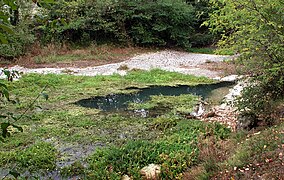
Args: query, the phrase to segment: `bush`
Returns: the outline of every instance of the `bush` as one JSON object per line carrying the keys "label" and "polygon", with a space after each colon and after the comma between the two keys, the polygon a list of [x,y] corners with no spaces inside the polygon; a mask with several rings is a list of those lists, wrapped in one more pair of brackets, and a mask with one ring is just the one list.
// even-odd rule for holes
{"label": "bush", "polygon": [[248,113],[254,113],[259,116],[271,112],[271,105],[276,101],[284,98],[284,33],[283,18],[284,14],[283,9],[283,1],[279,0],[243,0],[242,2],[238,2],[231,0],[227,1],[211,0],[212,5],[215,7],[215,11],[211,15],[209,23],[213,32],[222,33],[222,40],[218,43],[221,48],[233,50],[236,53],[240,54],[239,61],[243,66],[246,73],[251,76],[250,82],[251,86],[246,88],[238,104],[239,111],[248,111]]}
{"label": "bush", "polygon": [[126,29],[129,29],[130,35],[134,43],[144,45],[174,45],[186,48],[191,46],[190,40],[190,36],[194,31],[193,24],[194,26],[194,8],[182,1],[164,0],[160,0],[155,2],[145,3],[144,1],[136,2],[132,2],[133,8],[133,13],[130,17],[126,22]]}
{"label": "bush", "polygon": [[17,27],[17,29],[14,34],[10,34],[6,36],[9,43],[7,44],[0,44],[0,57],[12,59],[20,56],[25,54],[32,43],[34,43],[35,39],[34,35],[30,32],[25,29],[27,28]]}
{"label": "bush", "polygon": [[[55,40],[60,41],[66,41],[74,43],[82,43],[86,42],[87,44],[91,41],[102,42],[116,42],[126,44],[134,44],[144,46],[176,46],[184,48],[189,48],[192,44],[197,45],[204,45],[211,42],[212,36],[207,33],[207,28],[200,28],[200,24],[208,15],[208,2],[203,1],[199,3],[188,3],[183,0],[159,0],[155,1],[141,0],[136,1],[130,0],[122,0],[116,1],[112,0],[106,1],[84,1],[68,2],[62,1],[52,6],[47,13],[45,18],[41,19],[39,18],[37,23],[41,24],[39,31],[44,43]],[[196,6],[195,8],[192,4]]]}

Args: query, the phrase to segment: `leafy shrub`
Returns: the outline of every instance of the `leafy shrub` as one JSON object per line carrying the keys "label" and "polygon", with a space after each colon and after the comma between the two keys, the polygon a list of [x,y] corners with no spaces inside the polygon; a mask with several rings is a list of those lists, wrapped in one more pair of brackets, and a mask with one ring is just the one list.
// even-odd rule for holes
{"label": "leafy shrub", "polygon": [[133,14],[128,21],[128,18],[125,23],[126,25],[126,29],[129,29],[130,35],[136,44],[155,45],[175,45],[187,48],[191,46],[189,37],[194,31],[193,27],[194,15],[194,10],[192,6],[187,4],[183,1],[163,0],[159,0],[159,1],[147,3],[143,1],[130,3],[133,7]]}
{"label": "leafy shrub", "polygon": [[70,177],[79,175],[84,174],[84,169],[85,167],[78,161],[77,161],[73,163],[69,166],[66,166],[61,169],[60,174],[64,177]]}
{"label": "leafy shrub", "polygon": [[[200,24],[208,15],[209,7],[208,2],[192,3],[188,3],[183,0],[159,0],[155,1],[141,0],[136,1],[130,0],[125,0],[113,1],[115,0],[103,1],[96,0],[94,1],[74,1],[68,2],[62,1],[53,5],[45,14],[44,18],[38,18],[39,30],[42,40],[46,43],[54,40],[59,41],[66,41],[79,44],[90,43],[91,41],[102,42],[117,42],[125,44],[133,44],[147,46],[151,45],[160,46],[177,46],[185,48],[189,48],[192,44],[199,45],[204,45],[210,43],[212,38],[208,33],[206,27],[200,28]],[[196,6],[195,8],[192,4]]]}
{"label": "leafy shrub", "polygon": [[19,56],[24,55],[29,47],[35,40],[35,39],[34,35],[33,35],[25,29],[21,29],[21,27],[18,27],[16,32],[15,33],[7,35],[8,44],[0,44],[0,57],[9,58],[15,58]]}
{"label": "leafy shrub", "polygon": [[283,1],[279,0],[270,0],[266,1],[262,0],[245,0],[241,2],[236,2],[232,0],[227,1],[211,0],[212,5],[214,6],[215,10],[211,15],[211,19],[208,21],[213,32],[222,33],[222,38],[218,45],[222,48],[228,49],[240,54],[239,61],[243,65],[243,70],[252,77],[250,82],[251,86],[246,88],[238,105],[240,110],[252,112],[259,116],[266,116],[264,112],[270,113],[271,105],[275,100],[283,99],[284,95],[284,57],[283,53],[284,47],[284,29],[282,16],[284,16],[283,7]]}

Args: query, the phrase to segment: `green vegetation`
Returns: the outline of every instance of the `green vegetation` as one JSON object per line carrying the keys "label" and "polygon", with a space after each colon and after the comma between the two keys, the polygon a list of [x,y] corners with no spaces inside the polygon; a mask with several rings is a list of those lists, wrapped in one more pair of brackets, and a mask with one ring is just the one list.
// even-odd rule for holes
{"label": "green vegetation", "polygon": [[[114,172],[111,176],[120,176],[119,172],[131,173],[132,177],[140,177],[138,169],[151,162],[163,164],[163,176],[170,172],[172,178],[177,177],[188,167],[194,163],[198,150],[196,146],[198,136],[208,128],[214,128],[204,123],[196,121],[190,121],[169,112],[157,117],[144,118],[137,116],[130,116],[114,113],[104,114],[95,109],[78,107],[72,103],[82,98],[121,92],[128,93],[133,92],[124,88],[129,87],[143,87],[153,85],[172,85],[182,83],[195,85],[202,83],[213,83],[210,79],[202,78],[159,70],[148,71],[131,71],[124,77],[118,75],[89,77],[65,75],[56,75],[52,74],[44,75],[33,74],[25,75],[18,81],[10,82],[3,82],[11,92],[11,99],[19,98],[17,105],[8,103],[0,109],[4,114],[8,109],[16,117],[29,106],[34,97],[42,91],[42,87],[48,87],[45,91],[49,96],[48,102],[38,98],[32,109],[16,124],[24,128],[22,133],[13,128],[8,129],[11,135],[2,145],[0,149],[1,155],[1,167],[9,169],[15,167],[16,172],[23,173],[28,170],[32,175],[41,176],[36,172],[41,172],[43,176],[55,168],[55,162],[60,162],[67,165],[71,156],[72,165],[62,167],[62,176],[72,176],[78,174],[89,178],[96,177],[105,177],[107,172],[95,169],[98,165],[101,169],[114,159],[125,153],[126,162]],[[197,100],[196,96],[188,95],[179,97],[160,97],[165,104],[168,100],[174,101],[173,111],[179,111],[180,106],[190,110]],[[78,151],[84,151],[85,146],[89,152],[94,151],[96,143],[103,144],[103,151],[95,150],[94,154],[81,159],[85,163],[89,163],[91,167],[87,168],[82,166],[80,161],[75,161],[73,154],[64,151],[65,146],[71,149],[80,147]],[[101,152],[109,161],[104,162],[99,157]],[[137,151],[145,153],[144,155],[133,158]],[[149,156],[148,160],[138,159],[145,156]],[[41,155],[35,156],[41,151]],[[113,164],[118,168],[119,164]],[[146,146],[140,147],[141,143]]]}
{"label": "green vegetation", "polygon": [[[65,178],[108,179],[120,179],[125,173],[134,179],[141,179],[140,168],[153,163],[161,165],[160,179],[211,179],[279,179],[284,176],[283,165],[284,144],[283,119],[284,72],[283,53],[284,49],[283,0],[168,0],[133,0],[55,1],[51,0],[25,1],[4,0],[0,2],[0,61],[22,60],[23,56],[30,57],[37,63],[73,63],[79,59],[87,61],[94,60],[107,61],[122,59],[133,52],[110,53],[105,43],[126,46],[168,47],[181,48],[188,51],[212,53],[213,49],[200,47],[210,47],[216,40],[221,48],[214,52],[220,54],[239,54],[238,60],[244,73],[250,76],[250,85],[244,91],[237,105],[238,109],[245,114],[249,114],[270,125],[278,121],[276,126],[264,127],[247,132],[232,132],[227,128],[217,123],[209,123],[187,119],[180,114],[191,112],[199,98],[191,95],[173,96],[153,96],[150,101],[142,104],[130,104],[130,109],[145,109],[156,110],[160,108],[168,110],[157,116],[144,118],[124,112],[103,113],[99,110],[79,107],[74,104],[77,100],[94,96],[102,96],[114,93],[134,93],[128,87],[147,87],[153,85],[168,85],[172,86],[180,84],[192,85],[213,83],[213,80],[163,71],[156,69],[148,72],[137,69],[132,70],[122,64],[120,68],[130,72],[125,76],[118,75],[89,77],[51,74],[47,75],[29,74],[14,82],[0,80],[0,117],[1,121],[0,174],[8,179],[22,175],[24,179],[37,178],[48,178],[49,173],[60,170],[61,176]],[[13,72],[3,70],[4,74],[12,81]],[[37,8],[32,7],[33,3],[37,4]]]}
{"label": "green vegetation", "polygon": [[[53,44],[57,45],[64,44],[77,47],[87,47],[93,44],[100,44],[111,43],[129,46],[179,47],[185,49],[192,47],[201,47],[212,44],[214,36],[209,32],[207,27],[200,25],[209,18],[208,13],[212,11],[208,1],[164,0],[151,1],[143,0],[136,1],[130,0],[102,0],[89,1],[85,0],[81,1],[61,1],[45,0],[13,3],[13,0],[8,0],[1,3],[1,31],[1,41],[10,44],[0,44],[1,47],[0,56],[4,58],[16,58],[23,55],[27,52],[31,52],[28,48],[36,40],[44,47]],[[44,62],[54,58],[51,57],[46,59],[44,58],[37,59],[37,62]],[[4,8],[4,4],[11,8],[8,10]],[[13,29],[22,29],[20,30],[13,33]],[[33,2],[39,6],[34,7]]]}
{"label": "green vegetation", "polygon": [[[30,172],[32,176],[39,177],[47,176],[47,173],[57,168],[55,163],[64,164],[60,170],[62,177],[69,177],[78,176],[88,179],[120,179],[124,173],[136,179],[141,178],[140,169],[152,163],[161,165],[161,172],[160,177],[174,179],[192,177],[192,170],[200,167],[199,171],[193,173],[195,177],[209,178],[215,176],[219,176],[218,171],[222,169],[227,169],[229,178],[235,176],[234,166],[241,170],[249,164],[257,166],[257,162],[269,161],[281,152],[283,138],[282,125],[265,130],[257,135],[250,133],[233,133],[227,128],[217,123],[207,123],[195,120],[189,120],[174,112],[187,112],[194,107],[198,98],[192,95],[172,96],[153,96],[149,104],[133,104],[134,107],[152,108],[167,107],[172,109],[158,116],[145,118],[137,116],[131,116],[121,113],[102,113],[98,110],[78,107],[72,103],[82,98],[119,92],[129,93],[133,91],[124,89],[128,87],[142,87],[159,84],[166,85],[173,85],[173,77],[177,83],[184,81],[188,84],[209,83],[213,82],[204,78],[197,78],[192,76],[158,70],[147,71],[132,71],[124,77],[118,75],[89,77],[65,75],[42,75],[32,74],[23,76],[19,81],[6,83],[11,90],[11,99],[25,95],[25,99],[19,98],[20,102],[14,109],[9,103],[1,108],[2,113],[7,109],[14,111],[15,115],[23,110],[41,89],[47,84],[49,88],[45,91],[49,94],[49,101],[37,100],[41,107],[35,106],[18,124],[24,129],[22,133],[13,128],[9,129],[11,136],[2,143],[0,150],[1,168],[14,170],[22,175],[26,170]],[[74,152],[86,152],[85,156],[75,157]],[[157,77],[154,81],[151,77]],[[280,176],[276,172],[275,177]],[[239,174],[240,178],[245,175]]]}
{"label": "green vegetation", "polygon": [[[99,42],[106,41],[117,42],[127,44],[165,46],[178,46],[187,48],[194,44],[198,45],[203,44],[208,44],[212,38],[208,34],[205,27],[204,29],[199,28],[200,22],[196,14],[204,12],[204,19],[209,8],[204,8],[202,12],[199,6],[209,7],[207,3],[193,3],[180,0],[177,1],[169,0],[148,1],[142,0],[137,1],[127,0],[111,1],[76,1],[58,3],[48,8],[45,21],[38,21],[43,24],[41,31],[43,36],[42,40],[46,41],[57,40],[65,40],[85,45],[94,41]],[[56,25],[51,23],[47,25],[44,24],[47,20],[56,21]],[[198,28],[199,32],[195,32]],[[64,19],[64,22],[59,20]],[[205,40],[201,41],[202,37]],[[51,32],[56,34],[52,35]]]}
{"label": "green vegetation", "polygon": [[215,54],[215,49],[213,48],[190,48],[186,51],[193,53],[197,53],[208,54]]}
{"label": "green vegetation", "polygon": [[5,34],[7,35],[9,40],[9,44],[0,44],[0,57],[6,57],[7,59],[11,58],[18,57],[25,54],[32,44],[34,43],[35,39],[34,35],[32,34],[24,27],[19,26],[15,32],[16,33],[10,34]]}
{"label": "green vegetation", "polygon": [[[177,125],[170,129],[170,132],[165,131],[168,135],[154,142],[148,141],[131,141],[120,147],[112,147],[108,149],[102,149],[97,151],[89,158],[90,166],[88,170],[90,173],[86,175],[91,179],[103,177],[114,179],[119,179],[124,174],[129,174],[135,179],[141,179],[141,176],[138,171],[143,167],[152,163],[161,164],[161,169],[162,171],[161,178],[177,179],[181,178],[184,170],[196,163],[197,155],[198,155],[197,140],[200,135],[205,133],[205,127],[214,129],[214,126],[207,125],[198,121],[190,121],[184,120],[177,123]],[[220,135],[217,129],[216,131],[217,136]],[[109,170],[110,166],[113,170]]]}
{"label": "green vegetation", "polygon": [[187,94],[189,95],[171,96],[151,96],[151,99],[148,101],[144,103],[133,103],[129,104],[129,108],[132,109],[148,109],[152,110],[159,109],[173,110],[173,113],[187,113],[187,114],[193,111],[194,106],[198,103],[198,97],[194,96],[195,95]]}
{"label": "green vegetation", "polygon": [[231,0],[227,1],[217,0],[211,0],[212,5],[217,9],[210,14],[210,20],[204,24],[209,24],[212,31],[218,34],[222,33],[222,38],[219,42],[219,46],[224,49],[228,49],[240,55],[238,59],[243,66],[242,67],[243,71],[251,76],[250,81],[252,85],[246,88],[243,92],[242,98],[239,100],[238,109],[246,113],[252,113],[257,116],[264,117],[270,121],[272,112],[269,111],[275,102],[284,98],[284,64],[283,66],[284,58],[283,54],[284,48],[284,33],[283,18],[284,14],[283,7],[284,5],[282,0],[271,0],[267,1],[261,0],[247,0],[237,1]]}
{"label": "green vegetation", "polygon": [[67,101],[76,99],[85,98],[96,95],[106,95],[112,93],[126,92],[130,92],[130,90],[125,90],[126,87],[146,87],[150,85],[171,85],[173,86],[179,84],[192,85],[213,83],[214,81],[210,79],[203,77],[197,77],[190,75],[186,75],[178,73],[172,72],[168,72],[157,69],[153,69],[155,70],[147,71],[137,70],[131,71],[125,76],[116,75],[108,76],[100,76],[90,77],[80,76],[58,75],[50,74],[43,76],[36,74],[28,74],[21,78],[21,81],[17,81],[12,84],[8,84],[9,88],[14,90],[11,93],[19,97],[23,96],[27,96],[25,99],[21,100],[22,105],[26,100],[26,104],[35,94],[35,92],[40,92],[43,87],[46,86],[48,87],[48,92],[50,96],[49,102],[59,102],[63,100]]}
{"label": "green vegetation", "polygon": [[55,148],[50,144],[45,142],[35,142],[35,144],[32,144],[24,150],[19,148],[14,149],[10,149],[10,151],[0,151],[0,156],[1,168],[17,170],[18,171],[24,171],[22,172],[28,171],[32,173],[35,172],[33,173],[47,172],[55,169],[56,167],[56,163],[55,165],[56,160],[57,152]]}
{"label": "green vegetation", "polygon": [[198,179],[208,179],[213,177],[217,179],[225,178],[226,179],[244,179],[248,177],[252,178],[263,177],[268,177],[272,179],[281,179],[283,176],[283,142],[284,137],[283,130],[283,123],[280,125],[274,126],[258,132],[240,132],[232,134],[230,138],[223,141],[216,141],[211,137],[200,140],[200,144],[199,147],[200,151],[198,160],[200,164],[194,167],[186,173],[184,177],[187,178],[198,177]]}

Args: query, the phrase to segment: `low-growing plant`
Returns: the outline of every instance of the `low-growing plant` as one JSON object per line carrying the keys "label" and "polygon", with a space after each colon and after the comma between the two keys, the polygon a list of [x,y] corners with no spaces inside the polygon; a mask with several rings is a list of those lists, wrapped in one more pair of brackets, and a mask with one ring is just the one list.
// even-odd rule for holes
{"label": "low-growing plant", "polygon": [[214,48],[190,48],[186,50],[189,52],[194,53],[211,54],[215,54]]}
{"label": "low-growing plant", "polygon": [[55,148],[50,143],[42,142],[38,142],[23,150],[19,149],[14,151],[5,151],[7,152],[2,151],[0,152],[1,166],[7,168],[11,168],[11,169],[15,167],[15,170],[22,173],[27,171],[33,173],[31,172],[36,172],[38,173],[43,172],[45,173],[55,169],[56,166],[55,161],[56,163],[57,152]]}
{"label": "low-growing plant", "polygon": [[199,136],[206,132],[207,125],[198,121],[190,121],[184,120],[177,123],[177,125],[172,127],[172,130],[166,131],[169,136],[153,141],[147,141],[143,140],[135,141],[131,141],[120,147],[116,147],[104,148],[95,152],[94,154],[90,156],[88,161],[90,166],[88,170],[87,177],[101,179],[102,177],[107,178],[113,178],[111,177],[121,178],[125,173],[135,179],[141,178],[141,174],[139,172],[143,167],[153,163],[161,165],[161,178],[177,179],[182,177],[182,172],[196,162],[198,154],[198,150],[197,145]]}
{"label": "low-growing plant", "polygon": [[122,64],[122,66],[121,64],[117,70],[125,70],[125,71],[129,70],[129,68],[126,64]]}
{"label": "low-growing plant", "polygon": [[80,161],[77,161],[68,166],[63,167],[60,171],[60,174],[64,177],[72,177],[84,174],[85,170],[85,168]]}
{"label": "low-growing plant", "polygon": [[166,114],[164,115],[159,116],[155,118],[154,118],[149,126],[150,126],[150,128],[156,129],[160,130],[164,132],[169,129],[175,127],[177,124],[181,119],[181,118],[175,115]]}
{"label": "low-growing plant", "polygon": [[194,110],[193,109],[198,102],[199,97],[189,94],[183,94],[179,96],[151,96],[151,99],[148,101],[144,103],[133,103],[129,104],[129,109],[153,109],[151,110],[158,109],[170,110],[174,113],[190,113]]}

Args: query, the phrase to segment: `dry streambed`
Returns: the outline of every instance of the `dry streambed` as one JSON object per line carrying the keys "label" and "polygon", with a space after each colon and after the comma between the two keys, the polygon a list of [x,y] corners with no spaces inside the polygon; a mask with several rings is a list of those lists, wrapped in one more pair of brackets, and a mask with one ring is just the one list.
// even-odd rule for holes
{"label": "dry streambed", "polygon": [[152,53],[148,53],[135,56],[123,62],[92,67],[82,68],[76,68],[72,67],[68,68],[41,68],[31,69],[23,67],[17,66],[12,67],[9,69],[18,71],[24,73],[40,73],[44,74],[53,73],[58,74],[65,73],[70,74],[90,76],[103,75],[111,75],[115,73],[125,75],[129,70],[136,69],[148,70],[156,68],[169,71],[178,72],[186,74],[190,74],[198,76],[205,76],[211,78],[218,78],[222,76],[222,72],[218,71],[210,70],[203,68],[197,66],[207,63],[216,62],[221,62],[230,59],[230,56],[213,55],[203,54],[199,54],[183,52],[168,50],[164,50],[166,51],[161,51]]}

